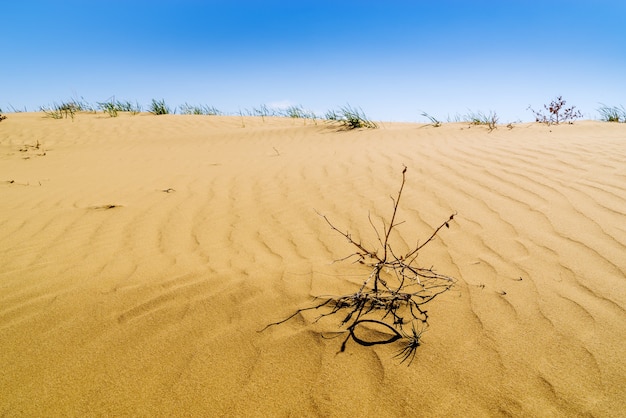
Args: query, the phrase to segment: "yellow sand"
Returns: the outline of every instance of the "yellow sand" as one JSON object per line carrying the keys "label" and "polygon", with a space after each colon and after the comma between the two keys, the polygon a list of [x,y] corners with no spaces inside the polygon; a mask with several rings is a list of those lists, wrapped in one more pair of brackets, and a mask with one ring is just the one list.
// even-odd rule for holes
{"label": "yellow sand", "polygon": [[[385,124],[380,129],[342,132],[311,120],[167,115],[77,115],[74,121],[45,119],[41,113],[10,114],[0,125],[0,416],[501,416],[625,416],[626,392],[626,125],[587,121],[558,126],[523,124],[488,132],[484,127],[450,123],[438,128],[412,124]],[[394,242],[400,249],[424,239],[452,213],[459,212],[454,222],[420,253],[420,264],[459,279],[455,288],[429,304],[430,326],[410,368],[393,358],[401,344],[366,347],[352,343],[340,354],[339,316],[313,323],[318,313],[309,311],[286,323],[259,333],[264,326],[311,304],[312,296],[353,292],[368,271],[357,265],[331,262],[352,253],[352,248],[319,217],[316,210],[370,245],[377,241],[367,218],[389,217],[404,163],[409,170],[398,217],[404,221]]]}

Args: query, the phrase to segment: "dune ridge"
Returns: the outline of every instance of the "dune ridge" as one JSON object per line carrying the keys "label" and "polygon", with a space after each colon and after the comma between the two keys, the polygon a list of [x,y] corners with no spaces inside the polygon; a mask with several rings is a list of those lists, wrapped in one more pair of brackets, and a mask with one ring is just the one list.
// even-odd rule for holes
{"label": "dune ridge", "polygon": [[[489,132],[482,127],[454,123],[438,127],[410,124],[383,124],[380,129],[343,132],[307,119],[131,115],[115,118],[79,113],[74,121],[45,119],[38,113],[11,114],[0,126],[0,389],[0,416],[70,415],[389,416],[511,415],[516,416],[619,416],[626,401],[626,210],[626,125],[587,121],[557,126],[522,124]],[[366,217],[388,217],[403,163],[408,169],[396,245],[409,247],[456,211],[455,222],[419,255],[422,263],[459,279],[458,286],[429,305],[430,325],[411,368],[392,358],[399,346],[362,347],[351,343],[345,353],[338,353],[342,338],[331,338],[340,324],[333,318],[315,323],[316,312],[303,313],[284,325],[256,332],[308,304],[315,295],[350,293],[365,271],[350,263],[332,263],[352,252],[348,244],[325,224],[315,211],[328,215],[336,225],[373,244],[376,239]]]}

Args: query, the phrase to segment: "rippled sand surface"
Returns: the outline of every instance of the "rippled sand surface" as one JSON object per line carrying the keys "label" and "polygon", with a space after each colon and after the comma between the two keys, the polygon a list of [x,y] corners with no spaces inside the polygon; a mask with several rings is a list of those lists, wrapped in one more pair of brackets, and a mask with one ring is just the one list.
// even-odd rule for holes
{"label": "rippled sand surface", "polygon": [[[483,127],[448,123],[439,128],[410,124],[383,124],[380,129],[342,132],[320,122],[287,119],[190,116],[122,115],[116,118],[80,113],[74,121],[44,119],[40,113],[10,114],[0,128],[0,416],[183,416],[498,416],[623,416],[626,388],[626,125],[586,121],[560,126],[522,124],[489,132]],[[428,305],[430,326],[410,368],[393,357],[400,347],[393,344],[370,347],[349,343],[345,352],[338,352],[343,338],[330,338],[340,329],[338,317],[315,322],[316,312],[307,312],[282,325],[257,331],[309,304],[314,296],[352,292],[369,272],[356,264],[333,262],[353,252],[346,240],[330,229],[316,210],[366,243],[377,243],[368,218],[389,217],[405,164],[408,178],[398,215],[403,222],[393,243],[403,249],[426,237],[453,212],[458,216],[418,257],[421,265],[458,278],[456,287]]]}

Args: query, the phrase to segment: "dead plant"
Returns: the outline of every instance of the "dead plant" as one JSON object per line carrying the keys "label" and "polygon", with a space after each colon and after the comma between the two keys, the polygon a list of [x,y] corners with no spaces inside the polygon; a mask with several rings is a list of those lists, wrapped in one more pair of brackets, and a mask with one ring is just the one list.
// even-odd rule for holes
{"label": "dead plant", "polygon": [[[428,312],[425,308],[426,304],[453,287],[456,281],[454,278],[437,273],[433,268],[424,268],[417,265],[418,256],[421,249],[431,242],[444,227],[448,228],[456,213],[451,215],[421,244],[419,242],[405,253],[400,253],[392,247],[390,240],[394,229],[404,222],[397,221],[398,208],[405,183],[407,167],[403,167],[402,180],[397,196],[392,198],[393,210],[389,224],[382,219],[382,230],[375,226],[370,214],[369,222],[376,234],[379,248],[370,248],[361,242],[353,239],[351,233],[341,231],[324,215],[318,213],[330,227],[334,231],[341,235],[355,248],[355,252],[339,261],[353,260],[369,269],[369,273],[356,293],[341,296],[315,297],[320,302],[316,305],[299,309],[287,318],[267,325],[263,330],[276,325],[282,324],[304,311],[326,309],[316,320],[336,314],[342,314],[341,326],[346,328],[342,333],[348,333],[339,350],[344,351],[349,340],[364,346],[392,343],[401,339],[405,345],[396,353],[402,362],[411,363],[421,342],[421,336],[428,326]],[[380,340],[371,340],[359,335],[366,329],[374,327],[387,335]]]}

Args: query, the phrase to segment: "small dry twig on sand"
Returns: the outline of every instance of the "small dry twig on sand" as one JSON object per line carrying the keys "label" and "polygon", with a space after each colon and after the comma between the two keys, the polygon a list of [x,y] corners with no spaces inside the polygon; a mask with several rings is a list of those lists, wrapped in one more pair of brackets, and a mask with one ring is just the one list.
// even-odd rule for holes
{"label": "small dry twig on sand", "polygon": [[[349,232],[342,232],[324,215],[320,215],[332,229],[344,237],[357,251],[342,260],[355,259],[356,263],[363,264],[372,270],[358,290],[353,294],[328,297],[316,305],[299,309],[286,319],[267,325],[262,331],[272,326],[282,324],[304,311],[326,308],[331,310],[321,314],[316,321],[324,317],[345,312],[341,325],[346,327],[347,336],[342,345],[340,351],[344,351],[347,343],[350,339],[361,345],[368,346],[391,343],[402,339],[406,344],[397,354],[401,361],[411,363],[421,342],[421,336],[428,325],[428,313],[423,306],[451,288],[457,282],[454,278],[436,273],[432,267],[427,269],[417,266],[418,253],[426,245],[431,242],[443,227],[448,228],[456,213],[451,215],[421,244],[417,244],[405,254],[399,254],[394,251],[390,243],[390,237],[394,228],[403,223],[396,220],[398,208],[405,182],[407,168],[403,167],[402,182],[396,198],[392,197],[393,211],[389,225],[383,220],[383,228],[380,232],[369,217],[370,223],[375,232],[381,248],[370,249],[360,242],[355,241]],[[357,329],[370,326],[381,330],[390,337],[384,339],[371,341],[357,335]]]}

